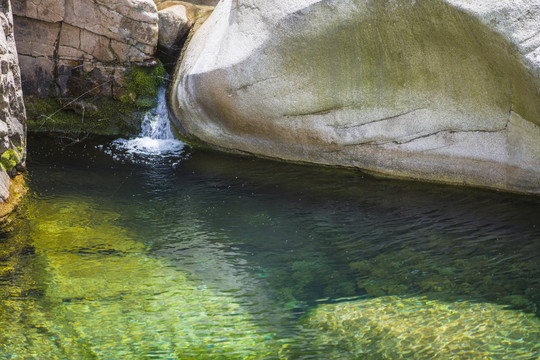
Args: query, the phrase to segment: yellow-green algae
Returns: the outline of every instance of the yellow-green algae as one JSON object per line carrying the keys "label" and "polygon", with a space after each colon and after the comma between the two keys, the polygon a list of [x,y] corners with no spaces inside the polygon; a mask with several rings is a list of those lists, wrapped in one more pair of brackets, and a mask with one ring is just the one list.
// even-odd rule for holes
{"label": "yellow-green algae", "polygon": [[21,155],[15,150],[11,148],[9,148],[0,155],[0,168],[4,171],[11,171],[15,166],[21,162]]}
{"label": "yellow-green algae", "polygon": [[322,305],[310,313],[305,320],[306,329],[312,334],[314,344],[327,346],[334,351],[326,359],[342,359],[344,353],[350,354],[350,358],[362,359],[536,359],[540,354],[540,320],[532,315],[506,309],[502,306],[488,303],[454,302],[444,302],[420,297],[402,298],[394,296],[389,296],[366,300],[360,300],[336,304]]}
{"label": "yellow-green algae", "polygon": [[[65,197],[53,199],[33,200],[27,204],[23,219],[13,220],[10,225],[14,237],[8,242],[17,248],[30,247],[37,258],[30,264],[18,264],[20,257],[12,256],[0,273],[18,280],[10,287],[0,287],[4,292],[0,298],[0,358],[23,359],[33,356],[55,359],[75,358],[96,359],[149,358],[246,359],[277,358],[281,346],[272,339],[275,334],[260,327],[235,299],[199,286],[180,271],[168,265],[166,261],[148,256],[145,245],[132,239],[134,235],[119,224],[119,214],[95,203],[90,199]],[[37,283],[45,283],[47,287],[39,288]]]}

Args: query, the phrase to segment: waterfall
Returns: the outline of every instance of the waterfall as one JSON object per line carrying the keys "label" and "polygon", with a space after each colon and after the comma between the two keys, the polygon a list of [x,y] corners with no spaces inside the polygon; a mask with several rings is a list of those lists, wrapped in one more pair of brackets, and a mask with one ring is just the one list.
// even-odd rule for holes
{"label": "waterfall", "polygon": [[153,109],[147,112],[142,123],[140,134],[136,138],[130,139],[118,139],[112,142],[113,149],[125,151],[127,155],[138,155],[138,157],[153,156],[163,156],[175,154],[182,150],[185,144],[175,138],[171,128],[168,111],[166,103],[166,83],[159,89],[158,98],[158,105]]}
{"label": "waterfall", "polygon": [[162,86],[159,90],[158,97],[158,103],[157,107],[147,112],[142,123],[141,132],[139,135],[140,138],[147,138],[157,140],[170,140],[175,138],[171,130],[166,102],[166,86]]}

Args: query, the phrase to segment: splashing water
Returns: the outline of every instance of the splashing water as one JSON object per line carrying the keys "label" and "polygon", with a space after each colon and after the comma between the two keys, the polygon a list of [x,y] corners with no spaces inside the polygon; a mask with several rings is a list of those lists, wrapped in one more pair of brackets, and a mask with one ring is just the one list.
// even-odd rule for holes
{"label": "splashing water", "polygon": [[107,152],[113,155],[113,149],[123,151],[128,157],[139,156],[145,157],[150,156],[166,156],[176,154],[183,149],[185,144],[175,138],[170,125],[168,112],[166,104],[166,84],[159,89],[158,98],[158,106],[146,113],[141,128],[140,134],[135,139],[117,139],[112,144],[112,149]]}

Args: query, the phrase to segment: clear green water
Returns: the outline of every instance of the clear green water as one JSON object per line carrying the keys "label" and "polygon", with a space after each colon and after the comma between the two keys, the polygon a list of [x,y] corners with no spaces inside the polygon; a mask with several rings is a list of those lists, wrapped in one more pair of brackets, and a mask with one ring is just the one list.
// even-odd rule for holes
{"label": "clear green water", "polygon": [[110,155],[97,145],[102,139],[62,148],[60,141],[35,137],[29,139],[29,195],[9,222],[3,225],[0,241],[0,359],[476,359],[536,359],[540,357],[540,199],[487,191],[374,179],[359,173],[297,166],[187,149],[177,157],[136,159]]}

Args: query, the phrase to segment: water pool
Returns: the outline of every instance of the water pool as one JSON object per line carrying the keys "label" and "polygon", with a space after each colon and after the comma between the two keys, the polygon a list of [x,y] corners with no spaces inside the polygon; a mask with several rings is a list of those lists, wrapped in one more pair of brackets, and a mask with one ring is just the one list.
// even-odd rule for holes
{"label": "water pool", "polygon": [[141,157],[121,151],[104,138],[72,143],[56,138],[34,136],[29,139],[28,180],[30,191],[20,208],[3,226],[0,241],[0,359],[486,359],[537,359],[540,355],[540,199],[473,189],[377,179],[358,172],[323,169],[220,154],[186,147],[174,155]]}

